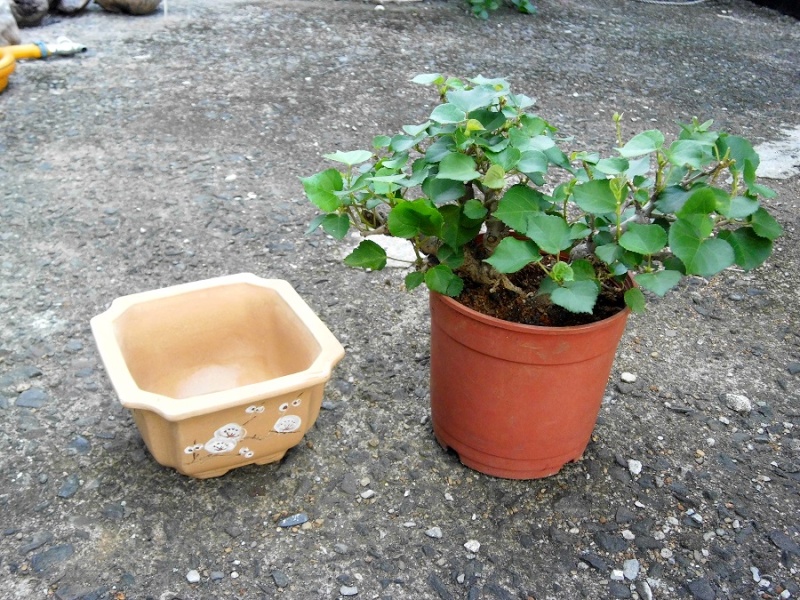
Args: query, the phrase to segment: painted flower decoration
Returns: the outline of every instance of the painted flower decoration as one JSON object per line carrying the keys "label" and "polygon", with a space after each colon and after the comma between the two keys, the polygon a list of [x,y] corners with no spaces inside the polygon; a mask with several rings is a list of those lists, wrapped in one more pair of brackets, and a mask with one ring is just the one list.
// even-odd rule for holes
{"label": "painted flower decoration", "polygon": [[286,415],[279,418],[276,422],[273,429],[277,432],[282,433],[290,433],[296,431],[300,428],[302,421],[300,417],[296,415]]}
{"label": "painted flower decoration", "polygon": [[237,442],[245,437],[246,431],[242,426],[235,423],[229,423],[215,431],[213,438],[225,439]]}
{"label": "painted flower decoration", "polygon": [[205,444],[204,449],[211,454],[223,454],[231,451],[237,446],[237,441],[229,439],[214,437]]}
{"label": "painted flower decoration", "polygon": [[246,408],[245,411],[248,414],[261,413],[265,410],[264,406],[259,406],[251,405]]}
{"label": "painted flower decoration", "polygon": [[196,444],[188,446],[183,450],[187,454],[193,454],[203,449],[204,446],[201,444]]}
{"label": "painted flower decoration", "polygon": [[251,458],[254,456],[254,452],[248,448],[246,447],[241,447],[238,454],[245,458]]}

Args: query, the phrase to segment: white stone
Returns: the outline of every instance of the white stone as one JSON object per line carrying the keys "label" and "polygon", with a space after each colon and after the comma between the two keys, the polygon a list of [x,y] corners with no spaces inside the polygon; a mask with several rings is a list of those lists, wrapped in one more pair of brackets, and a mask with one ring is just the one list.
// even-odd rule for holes
{"label": "white stone", "polygon": [[640,569],[640,564],[638,560],[634,559],[624,560],[623,567],[623,573],[625,578],[631,581],[635,580],[638,576]]}
{"label": "white stone", "polygon": [[786,139],[760,144],[754,148],[759,155],[760,161],[757,171],[757,176],[772,179],[788,179],[800,173],[800,125],[791,130],[783,130]]}
{"label": "white stone", "polygon": [[614,569],[611,573],[610,578],[611,580],[618,581],[623,581],[624,579],[624,575],[623,571],[618,569]]}
{"label": "white stone", "polygon": [[628,459],[628,468],[632,476],[638,476],[642,471],[643,465],[640,461],[633,459]]}
{"label": "white stone", "polygon": [[187,573],[186,578],[189,583],[196,583],[200,582],[200,575],[198,571],[193,569],[194,570],[191,570]]}
{"label": "white stone", "polygon": [[622,534],[623,538],[629,541],[634,540],[636,536],[635,535],[631,530],[627,529],[626,529],[622,531]]}
{"label": "white stone", "polygon": [[375,491],[370,489],[369,489],[360,493],[361,498],[365,499],[369,499],[375,496]]}
{"label": "white stone", "polygon": [[440,539],[443,535],[442,530],[438,527],[433,527],[425,531],[425,534],[429,537],[436,539]]}
{"label": "white stone", "polygon": [[729,393],[725,395],[725,402],[727,407],[736,412],[747,414],[751,412],[752,406],[750,399],[743,395]]}
{"label": "white stone", "polygon": [[481,544],[476,540],[468,540],[464,545],[465,549],[472,553],[476,553],[480,550]]}
{"label": "white stone", "polygon": [[341,596],[354,596],[358,594],[358,588],[353,586],[341,586],[340,591]]}
{"label": "white stone", "polygon": [[628,372],[622,372],[620,376],[620,378],[623,382],[628,383],[634,383],[637,381],[637,377],[635,374]]}

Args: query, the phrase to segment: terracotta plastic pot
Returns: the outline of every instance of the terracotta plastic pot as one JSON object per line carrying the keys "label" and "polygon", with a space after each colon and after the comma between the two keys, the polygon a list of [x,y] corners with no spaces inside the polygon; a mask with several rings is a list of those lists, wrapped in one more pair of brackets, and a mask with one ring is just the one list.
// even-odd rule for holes
{"label": "terracotta plastic pot", "polygon": [[512,479],[534,479],[556,474],[565,464],[581,457],[591,437],[617,349],[630,311],[626,309],[609,318],[589,325],[569,327],[546,327],[517,324],[486,316],[442,295],[431,293],[431,408],[434,433],[440,444],[457,452],[463,464],[485,474]]}

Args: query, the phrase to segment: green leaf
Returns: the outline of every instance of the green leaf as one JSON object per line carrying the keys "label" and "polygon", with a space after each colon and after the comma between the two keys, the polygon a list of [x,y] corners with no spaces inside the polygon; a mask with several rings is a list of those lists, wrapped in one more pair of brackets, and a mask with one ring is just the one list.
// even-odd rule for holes
{"label": "green leaf", "polygon": [[397,237],[409,239],[419,235],[436,236],[440,234],[443,223],[442,216],[433,204],[427,199],[416,199],[418,200],[401,202],[394,207],[389,214],[387,222],[388,228],[391,234]]}
{"label": "green leaf", "polygon": [[766,198],[772,198],[776,196],[776,192],[770,188],[756,183],[756,172],[757,164],[749,160],[745,160],[743,172],[743,178],[747,188],[750,193],[756,195],[760,195]]}
{"label": "green leaf", "polygon": [[594,267],[590,261],[583,259],[579,259],[572,262],[571,266],[573,274],[574,280],[578,281],[581,280],[596,280],[597,278]]}
{"label": "green leaf", "polygon": [[473,111],[469,116],[479,121],[483,126],[486,131],[495,131],[504,125],[506,121],[505,117],[502,113],[486,109],[480,109]]}
{"label": "green leaf", "polygon": [[386,266],[387,258],[385,250],[378,244],[370,240],[362,240],[358,247],[353,250],[344,260],[345,265],[353,267],[376,270],[381,270]]}
{"label": "green leaf", "polygon": [[671,144],[666,153],[667,159],[673,164],[679,166],[687,166],[699,170],[713,159],[708,145],[695,140],[677,140]]}
{"label": "green leaf", "polygon": [[529,264],[541,260],[542,256],[538,248],[534,242],[527,240],[518,240],[512,237],[504,237],[495,249],[491,256],[484,260],[501,273],[515,273]]}
{"label": "green leaf", "polygon": [[426,131],[431,124],[430,121],[422,124],[416,125],[407,125],[403,126],[403,131],[409,135],[415,137],[422,133]]}
{"label": "green leaf", "polygon": [[483,219],[473,219],[468,217],[465,213],[464,207],[457,205],[447,205],[439,208],[439,211],[444,220],[440,237],[445,244],[453,248],[459,248],[474,239],[478,234],[483,223]]}
{"label": "green leaf", "polygon": [[352,166],[363,163],[371,159],[373,156],[372,152],[363,150],[355,150],[346,152],[338,151],[328,154],[322,155],[327,159],[342,163],[348,166]]}
{"label": "green leaf", "polygon": [[508,189],[498,204],[498,208],[492,214],[513,230],[523,232],[528,228],[527,219],[529,215],[542,212],[550,204],[542,193],[523,184],[518,184]]}
{"label": "green leaf", "polygon": [[627,289],[624,295],[625,304],[635,313],[642,313],[645,311],[646,301],[644,294],[637,288]]}
{"label": "green leaf", "polygon": [[547,172],[549,163],[548,158],[545,153],[539,150],[528,150],[523,152],[522,152],[519,160],[516,166],[517,170],[525,174],[532,173],[543,173]]}
{"label": "green leaf", "polygon": [[553,266],[550,273],[550,277],[559,284],[566,282],[575,280],[575,274],[570,264],[563,261],[558,261]]}
{"label": "green leaf", "polygon": [[654,272],[638,274],[635,278],[636,283],[643,288],[661,296],[678,284],[682,277],[682,273],[674,270],[663,270]]}
{"label": "green leaf", "polygon": [[470,156],[456,152],[452,152],[443,157],[439,164],[439,173],[435,176],[439,179],[448,179],[463,182],[465,182],[480,178],[481,174],[476,169],[476,165],[474,159]]}
{"label": "green leaf", "polygon": [[322,226],[325,232],[337,239],[343,239],[349,230],[350,224],[349,217],[345,214],[327,214],[322,222]]}
{"label": "green leaf", "polygon": [[627,142],[623,147],[617,150],[623,158],[631,158],[654,152],[663,146],[665,139],[663,134],[657,130],[649,130],[640,133]]}
{"label": "green leaf", "polygon": [[750,218],[753,229],[758,236],[771,240],[775,240],[783,234],[783,227],[761,206]]}
{"label": "green leaf", "polygon": [[457,200],[463,197],[466,192],[466,187],[462,182],[445,179],[438,179],[434,177],[428,177],[422,184],[422,190],[435,204],[440,205]]}
{"label": "green leaf", "polygon": [[577,222],[570,225],[571,237],[574,240],[582,239],[588,237],[592,232],[592,228],[585,223],[581,222]]}
{"label": "green leaf", "polygon": [[623,253],[623,249],[615,243],[608,243],[606,244],[598,245],[595,250],[595,255],[608,265],[612,265],[621,259]]}
{"label": "green leaf", "polygon": [[620,237],[619,244],[626,250],[640,254],[649,255],[654,254],[664,248],[667,243],[667,234],[665,230],[658,225],[652,224],[643,224],[631,223],[626,232]]}
{"label": "green leaf", "polygon": [[426,271],[424,275],[425,281],[429,289],[440,294],[452,297],[457,297],[463,289],[464,282],[457,276],[453,272],[449,267],[440,264]]}
{"label": "green leaf", "polygon": [[525,235],[535,242],[544,252],[556,255],[573,245],[569,226],[563,218],[554,215],[538,214],[528,215],[527,226],[525,231]]}
{"label": "green leaf", "polygon": [[485,87],[476,87],[469,90],[453,90],[447,93],[446,98],[450,103],[465,113],[469,113],[478,109],[487,109],[493,104],[497,96],[495,92]]}
{"label": "green leaf", "polygon": [[670,228],[669,235],[669,243],[673,253],[684,263],[687,274],[695,274],[705,277],[712,276],[735,263],[735,255],[732,246],[724,240],[719,238],[708,238],[697,224],[701,222],[697,220],[678,219]]}
{"label": "green leaf", "polygon": [[436,106],[430,115],[430,119],[435,122],[443,124],[451,124],[460,123],[466,120],[466,113],[453,104],[445,103]]}
{"label": "green leaf", "polygon": [[501,166],[506,172],[511,171],[518,163],[521,157],[521,152],[517,149],[509,146],[499,152],[487,152],[486,155],[493,164]]}
{"label": "green leaf", "polygon": [[664,214],[677,213],[685,203],[692,193],[691,189],[688,191],[677,185],[673,185],[665,188],[658,197],[655,204],[657,209]]}
{"label": "green leaf", "polygon": [[322,224],[323,220],[329,216],[328,214],[321,214],[314,217],[310,223],[305,233],[308,235],[314,232]]}
{"label": "green leaf", "polygon": [[595,215],[599,215],[611,213],[615,213],[617,206],[617,200],[611,188],[611,180],[605,179],[593,180],[577,185],[573,188],[573,198],[575,202],[582,210]]}
{"label": "green leaf", "polygon": [[410,291],[420,286],[424,282],[425,278],[424,273],[416,271],[408,273],[404,279],[406,290]]}
{"label": "green leaf", "polygon": [[684,218],[690,215],[709,215],[720,209],[727,207],[730,201],[729,195],[723,190],[718,188],[707,186],[699,186],[688,196],[679,210],[674,213],[680,218]]}
{"label": "green leaf", "polygon": [[464,214],[467,218],[475,220],[482,220],[488,212],[488,209],[479,200],[471,199],[464,204]]}
{"label": "green leaf", "polygon": [[756,199],[743,196],[737,196],[733,198],[728,206],[726,211],[720,211],[724,216],[733,219],[742,219],[751,215],[757,211],[760,206],[760,202]]}
{"label": "green leaf", "polygon": [[398,134],[392,137],[389,148],[395,152],[404,152],[412,148],[416,143],[414,138],[410,136]]}
{"label": "green leaf", "polygon": [[386,135],[378,135],[373,138],[373,147],[378,148],[386,148],[390,145],[392,138]]}
{"label": "green leaf", "polygon": [[553,303],[575,313],[584,313],[591,314],[599,294],[599,287],[595,281],[577,281],[567,282],[562,286],[558,287],[551,292],[550,297]]}
{"label": "green leaf", "polygon": [[627,159],[620,157],[616,157],[612,158],[608,158],[600,159],[594,166],[597,171],[607,175],[615,175],[626,172],[630,165],[629,161]]}
{"label": "green leaf", "polygon": [[337,169],[331,168],[301,180],[305,192],[310,201],[316,205],[319,209],[325,212],[334,212],[340,205],[340,198],[334,193],[343,190],[343,182],[341,174]]}
{"label": "green leaf", "polygon": [[750,228],[743,227],[732,231],[728,230],[720,232],[719,237],[727,242],[733,247],[736,259],[736,264],[748,271],[753,269],[763,264],[772,253],[773,245],[772,240],[759,236]]}
{"label": "green leaf", "polygon": [[735,163],[730,168],[731,171],[741,173],[744,169],[748,160],[752,163],[754,173],[757,168],[760,161],[759,157],[748,140],[742,137],[724,133],[719,136],[717,143],[717,148],[720,156],[724,156],[729,153],[730,158],[734,159]]}
{"label": "green leaf", "polygon": [[440,263],[449,267],[452,269],[457,269],[464,264],[465,258],[463,248],[456,249],[444,244],[439,247],[436,253],[436,257]]}
{"label": "green leaf", "polygon": [[450,136],[440,138],[429,146],[425,153],[425,160],[431,163],[437,163],[450,154],[455,149],[455,143]]}
{"label": "green leaf", "polygon": [[439,85],[443,84],[445,81],[444,77],[440,74],[436,73],[430,74],[420,74],[414,77],[411,81],[418,84],[425,85],[430,85],[434,84]]}
{"label": "green leaf", "polygon": [[499,165],[493,164],[487,170],[482,182],[485,187],[492,189],[500,189],[504,188],[506,183],[505,178],[505,170]]}

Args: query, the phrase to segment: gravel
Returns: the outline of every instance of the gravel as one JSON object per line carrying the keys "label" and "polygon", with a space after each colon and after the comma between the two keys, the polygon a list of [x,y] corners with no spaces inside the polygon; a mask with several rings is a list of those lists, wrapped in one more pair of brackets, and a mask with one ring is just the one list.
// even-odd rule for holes
{"label": "gravel", "polygon": [[[425,293],[402,293],[402,269],[365,274],[340,265],[344,245],[321,234],[304,235],[315,210],[304,200],[298,178],[329,166],[322,153],[367,147],[374,136],[423,119],[434,100],[432,91],[407,82],[420,72],[511,77],[516,87],[537,99],[540,112],[580,146],[614,145],[613,111],[624,112],[623,134],[699,117],[760,142],[778,142],[797,124],[796,48],[800,46],[798,22],[742,0],[725,0],[673,7],[623,0],[541,0],[534,18],[501,9],[488,23],[469,18],[463,0],[370,3],[353,0],[172,0],[155,15],[138,18],[105,14],[95,4],[75,18],[49,17],[41,27],[21,31],[26,42],[67,36],[89,47],[80,57],[20,62],[0,100],[0,510],[0,599],[41,598],[336,598],[511,598],[797,598],[800,562],[800,308],[797,304],[799,177],[764,182],[779,193],[769,204],[787,230],[775,257],[753,274],[731,270],[710,281],[694,277],[629,320],[591,442],[583,458],[547,480],[509,482],[467,470],[432,438],[428,404],[428,311]],[[288,279],[343,343],[348,355],[334,371],[317,424],[280,463],[235,469],[219,479],[191,480],[155,463],[147,452],[130,413],[120,407],[94,348],[88,320],[124,294],[237,272]]]}

